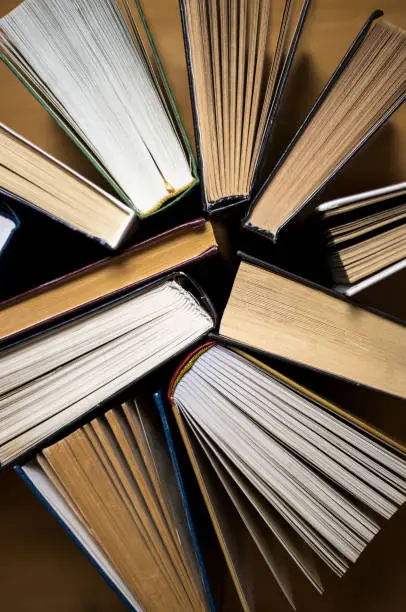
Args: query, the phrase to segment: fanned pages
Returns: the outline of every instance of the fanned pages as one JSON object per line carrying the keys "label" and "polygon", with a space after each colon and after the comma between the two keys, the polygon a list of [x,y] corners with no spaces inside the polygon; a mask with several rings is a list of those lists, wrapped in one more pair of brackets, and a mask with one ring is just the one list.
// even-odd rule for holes
{"label": "fanned pages", "polygon": [[406,32],[397,26],[383,20],[373,21],[377,15],[373,15],[346,56],[278,164],[254,203],[245,223],[248,228],[265,232],[275,240],[280,229],[296,215],[336,173],[400,105],[404,101],[406,93]]}
{"label": "fanned pages", "polygon": [[400,183],[323,203],[317,209],[321,217],[326,238],[333,281],[338,289],[347,295],[351,296],[401,270],[406,267],[406,183]]}
{"label": "fanned pages", "polygon": [[243,261],[238,270],[230,296],[221,321],[219,333],[230,341],[268,353],[399,397],[406,398],[406,382],[404,374],[406,365],[406,328],[403,322],[390,319],[350,303],[342,297],[271,266],[264,267]]}
{"label": "fanned pages", "polygon": [[134,212],[117,199],[90,182],[16,133],[0,123],[0,187],[20,199],[77,230],[97,239],[112,248],[116,248],[127,234],[135,221]]}
{"label": "fanned pages", "polygon": [[0,381],[0,464],[8,463],[45,440],[49,436],[77,419],[190,345],[213,327],[213,318],[195,298],[190,280],[191,292],[183,287],[180,279],[187,277],[178,276],[173,279],[160,281],[102,309],[97,309],[66,324],[5,349],[1,352]]}
{"label": "fanned pages", "polygon": [[[320,592],[322,587],[312,554],[319,558],[338,576],[342,576],[379,531],[381,519],[389,519],[406,499],[406,464],[404,449],[379,432],[242,352],[222,346],[207,344],[190,356],[176,374],[169,391],[176,417],[200,481],[205,468],[198,454],[203,452],[222,483],[224,489],[216,494],[229,497],[245,523],[286,597],[294,605],[292,585],[286,582],[288,574],[274,548],[288,554],[289,559]],[[272,557],[267,553],[267,543],[274,552]],[[209,500],[210,504],[218,505],[218,500]]]}
{"label": "fanned pages", "polygon": [[200,611],[207,610],[208,606],[196,554],[185,517],[185,510],[161,427],[155,421],[151,405],[145,405],[145,399],[135,399],[98,417],[42,452],[35,459],[21,468],[22,474],[34,490],[41,496],[127,603],[135,610],[160,611],[164,609]]}
{"label": "fanned pages", "polygon": [[147,42],[151,44],[145,32],[138,2],[134,0],[25,0],[0,21],[0,49],[3,59],[87,155],[112,185],[126,204],[140,215],[151,213],[168,200],[186,190],[195,180],[192,174],[190,148],[181,138],[184,133],[170,95],[166,96],[166,82],[158,61],[153,62],[155,49],[146,48]]}
{"label": "fanned pages", "polygon": [[[231,0],[227,2],[219,0],[181,0],[184,13],[184,25],[186,44],[190,57],[191,83],[197,118],[197,138],[200,154],[206,202],[209,209],[226,204],[229,199],[245,199],[250,196],[264,151],[303,24],[310,0],[286,0],[284,11],[278,23],[274,16],[270,0]],[[271,40],[271,28],[280,28],[276,45]]]}

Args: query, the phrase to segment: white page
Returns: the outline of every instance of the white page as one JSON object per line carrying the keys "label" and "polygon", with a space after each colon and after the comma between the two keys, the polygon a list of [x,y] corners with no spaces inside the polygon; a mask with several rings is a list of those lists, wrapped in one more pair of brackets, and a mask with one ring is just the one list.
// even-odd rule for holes
{"label": "white page", "polygon": [[[224,458],[247,478],[317,553],[339,574],[346,570],[340,559],[342,555],[353,562],[380,528],[352,499],[339,491],[351,493],[365,504],[389,518],[405,500],[406,486],[406,461],[385,446],[321,407],[311,399],[284,384],[243,357],[221,346],[214,346],[200,356],[183,376],[175,388],[174,397],[177,406],[213,452],[215,447],[224,454]],[[340,489],[333,487],[333,480],[340,484]]]}
{"label": "white page", "polygon": [[40,467],[34,461],[21,466],[21,469],[61,520],[72,532],[89,555],[102,570],[121,593],[126,600],[137,610],[142,610],[141,606],[136,601],[121,578],[112,565],[105,554],[66,502]]}
{"label": "white page", "polygon": [[193,179],[188,161],[165,105],[141,50],[128,29],[115,3],[108,0],[48,0],[25,0],[0,21],[6,50],[11,44],[32,68],[43,85],[42,90],[53,92],[49,97],[58,99],[58,108],[67,123],[78,127],[78,133],[86,135],[86,142],[95,155],[123,190],[138,211],[146,214],[169,196],[168,185],[175,191],[185,188]]}
{"label": "white page", "polygon": [[[120,304],[76,322],[17,346],[4,353],[0,362],[0,387],[6,390],[10,378],[19,378],[20,383],[26,378],[24,361],[26,350],[31,367],[28,381],[0,395],[0,460],[6,463],[66,424],[74,420],[187,347],[212,328],[213,322],[210,316],[187,291],[174,281],[167,281],[127,300],[134,303],[130,311],[131,329],[127,329],[128,318],[120,317]],[[104,318],[102,328],[98,324],[98,316],[102,316],[103,312],[108,312],[114,323],[118,323],[112,338],[108,338],[109,329]],[[143,307],[148,296],[150,309],[149,314]],[[60,335],[64,338],[64,347],[57,343]],[[79,336],[74,333],[77,325],[80,330]],[[104,343],[104,329],[107,333]],[[42,362],[43,355],[46,368]]]}

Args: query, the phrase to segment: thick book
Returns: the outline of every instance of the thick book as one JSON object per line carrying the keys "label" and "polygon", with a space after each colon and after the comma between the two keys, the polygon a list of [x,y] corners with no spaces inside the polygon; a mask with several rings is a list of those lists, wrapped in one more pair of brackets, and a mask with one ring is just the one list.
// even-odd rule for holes
{"label": "thick book", "polygon": [[406,382],[404,374],[406,365],[406,328],[405,323],[373,310],[355,304],[340,294],[310,282],[273,266],[262,263],[242,254],[244,260],[240,264],[231,293],[220,323],[219,335],[227,341],[262,352],[395,396],[406,398]]}
{"label": "thick book", "polygon": [[247,578],[248,567],[241,555],[244,538],[248,537],[290,604],[295,606],[295,591],[304,577],[321,593],[323,586],[318,569],[321,560],[335,575],[343,576],[383,526],[383,519],[389,520],[406,499],[406,448],[381,432],[238,349],[209,343],[197,349],[185,359],[174,375],[169,388],[169,395],[177,421],[243,607],[247,610],[255,610],[255,594]]}
{"label": "thick book", "polygon": [[206,210],[210,213],[230,210],[249,201],[257,184],[260,170],[309,7],[310,0],[286,0],[282,14],[275,15],[268,0],[236,0],[230,3],[219,1],[180,0],[182,18],[198,156],[199,174],[202,179],[202,193]]}
{"label": "thick book", "polygon": [[300,212],[309,210],[315,197],[337,173],[402,104],[406,96],[406,31],[382,19],[383,11],[375,11],[367,21],[328,82],[306,118],[253,202],[244,221],[244,228],[265,235],[275,243],[280,233],[291,224]]}
{"label": "thick book", "polygon": [[399,183],[322,203],[316,208],[326,239],[326,245],[328,249],[328,259],[335,288],[348,296],[352,296],[405,268],[406,264],[406,183]]}
{"label": "thick book", "polygon": [[210,301],[198,284],[182,273],[178,272],[136,288],[122,297],[114,297],[106,303],[96,305],[86,312],[55,323],[52,328],[12,336],[0,351],[1,366],[0,381],[0,465],[4,466],[44,442],[51,436],[74,422],[107,400],[122,392],[136,381],[192,345],[215,327],[216,317]]}
{"label": "thick book", "polygon": [[[103,203],[107,195],[93,192],[93,201],[84,206],[77,200],[61,219],[83,230],[82,224],[89,225],[88,231],[114,248],[122,239],[131,220],[148,215],[177,201],[197,182],[194,158],[138,0],[80,0],[74,3],[64,0],[39,1],[25,0],[0,21],[0,57],[80,148],[119,196]],[[37,181],[47,180],[42,174],[50,169],[40,151],[30,148],[25,151],[34,166]],[[30,191],[15,167],[8,168],[2,158],[2,184],[6,181],[20,190]],[[2,155],[7,155],[7,163],[15,164],[16,149],[21,150],[21,141],[11,140]],[[92,227],[102,224],[104,218],[103,232],[92,232]],[[115,234],[111,235],[110,223],[115,225]],[[33,190],[45,187],[34,182]],[[59,199],[54,205],[59,209],[62,205]],[[28,181],[33,177],[22,175]]]}
{"label": "thick book", "polygon": [[42,329],[107,300],[121,295],[148,281],[198,262],[217,253],[218,249],[211,224],[201,219],[196,219],[129,248],[115,257],[110,257],[87,266],[15,297],[0,304],[0,345],[15,336]]}
{"label": "thick book", "polygon": [[125,204],[79,174],[0,122],[0,186],[2,193],[44,213],[53,219],[61,222],[71,228],[99,241],[106,246],[113,249],[117,248],[134,229],[135,213]]}
{"label": "thick book", "polygon": [[17,471],[131,610],[198,610],[212,609],[207,583],[203,579],[204,568],[194,533],[194,526],[190,524],[187,490],[179,486],[180,473],[175,473],[171,458],[176,457],[176,448],[166,438],[152,399],[137,393],[135,397],[84,424],[51,446],[42,450],[28,462],[17,467]]}
{"label": "thick book", "polygon": [[5,249],[12,238],[14,233],[20,225],[20,221],[18,217],[11,207],[7,203],[2,202],[0,193],[0,256]]}

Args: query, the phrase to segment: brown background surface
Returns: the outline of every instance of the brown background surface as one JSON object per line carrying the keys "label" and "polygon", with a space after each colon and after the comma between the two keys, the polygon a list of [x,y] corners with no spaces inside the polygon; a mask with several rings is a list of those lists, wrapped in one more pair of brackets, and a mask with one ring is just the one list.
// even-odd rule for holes
{"label": "brown background surface", "polygon": [[[7,612],[115,612],[124,609],[120,602],[70,540],[20,480],[9,470],[0,474],[0,610]],[[379,7],[374,0],[314,0],[282,114],[282,132],[286,136],[292,132],[371,11],[377,8],[384,9],[386,18],[406,29],[406,4],[404,0],[381,0]],[[298,612],[340,612],[344,610],[362,612],[399,612],[406,609],[405,553],[406,547],[406,507],[385,528],[358,562],[341,581],[332,581],[326,594],[321,598],[307,591],[298,598]],[[93,169],[46,113],[2,64],[0,70],[0,120],[94,180],[98,180]],[[404,179],[406,166],[406,110],[405,106],[342,173],[330,188],[331,195],[343,195],[357,189],[372,187]],[[144,9],[183,120],[190,138],[193,130],[177,0],[144,0]],[[404,411],[405,406],[399,403],[392,405],[381,398],[363,394],[351,395],[343,403],[358,409],[366,416],[373,408],[374,420],[406,442]],[[276,612],[289,609],[276,594],[266,607]],[[4,14],[18,3],[14,0],[0,0],[0,15]],[[404,282],[393,293],[393,300],[404,300]],[[235,604],[229,604],[230,609],[236,609]]]}

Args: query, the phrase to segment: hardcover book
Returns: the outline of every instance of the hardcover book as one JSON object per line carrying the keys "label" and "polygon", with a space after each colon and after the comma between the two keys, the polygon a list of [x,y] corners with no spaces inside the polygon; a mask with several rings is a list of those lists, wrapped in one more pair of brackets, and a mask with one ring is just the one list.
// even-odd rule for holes
{"label": "hardcover book", "polygon": [[4,251],[12,237],[14,233],[20,225],[19,219],[11,207],[1,201],[1,193],[0,195],[0,255]]}
{"label": "hardcover book", "polygon": [[87,423],[36,455],[34,459],[16,468],[18,472],[131,610],[162,610],[166,605],[172,610],[202,610],[213,609],[208,583],[203,578],[205,570],[190,513],[186,489],[180,486],[181,472],[175,473],[171,458],[176,457],[176,449],[165,435],[152,401],[141,394]]}
{"label": "hardcover book", "polygon": [[240,264],[229,299],[221,320],[219,333],[226,341],[285,359],[401,398],[406,398],[405,361],[406,331],[404,322],[355,304],[341,295],[270,265],[263,264],[243,254],[244,260]]}
{"label": "hardcover book", "polygon": [[275,243],[280,233],[294,220],[301,211],[306,212],[311,206],[312,201],[320,191],[402,104],[406,96],[406,31],[382,19],[383,11],[375,11],[367,21],[333,74],[306,118],[252,203],[243,225],[248,229],[266,236]]}
{"label": "hardcover book", "polygon": [[122,297],[114,298],[105,303],[93,306],[89,311],[69,317],[68,321],[60,321],[44,331],[11,336],[1,350],[0,401],[0,464],[3,466],[44,443],[47,439],[125,389],[136,381],[192,345],[215,327],[216,317],[209,300],[200,287],[182,273],[174,273],[154,282],[136,288]]}
{"label": "hardcover book", "polygon": [[[63,0],[25,0],[0,21],[0,57],[80,148],[116,192],[118,199],[101,192],[93,185],[85,184],[90,195],[74,199],[72,209],[61,209],[60,197],[48,204],[36,193],[53,185],[55,180],[43,174],[51,171],[69,183],[72,189],[85,190],[84,180],[49,157],[2,126],[2,185],[38,206],[40,201],[47,212],[103,241],[115,249],[136,218],[152,214],[160,208],[174,203],[197,182],[194,158],[183,128],[138,0],[80,0],[74,3]],[[18,171],[16,155],[26,155],[23,176]],[[83,198],[87,203],[88,210],[83,207]]]}
{"label": "hardcover book", "polygon": [[382,519],[389,519],[406,499],[406,473],[405,448],[381,432],[238,349],[206,343],[187,357],[175,373],[168,390],[173,410],[244,611],[257,609],[247,564],[242,556],[247,536],[291,606],[295,608],[295,588],[304,577],[317,591],[322,592],[323,586],[318,569],[320,561],[338,576],[343,576],[382,527]]}
{"label": "hardcover book", "polygon": [[352,296],[405,268],[406,264],[406,183],[401,183],[333,200],[319,205],[317,209],[326,237],[327,246],[329,251],[329,261],[333,280],[337,289],[348,296]]}
{"label": "hardcover book", "polygon": [[44,284],[4,302],[0,303],[0,345],[14,337],[47,328],[78,313],[131,291],[141,284],[152,281],[161,276],[201,261],[217,253],[218,249],[211,224],[200,218],[184,224],[126,250],[114,257],[106,258],[55,280]]}
{"label": "hardcover book", "polygon": [[[282,14],[277,16],[272,13],[270,0],[235,0],[231,2],[204,0],[180,0],[197,146],[205,209],[210,213],[232,209],[238,205],[248,202],[258,182],[258,176],[307,13],[311,0],[286,0]],[[277,42],[271,35],[278,31]]]}

